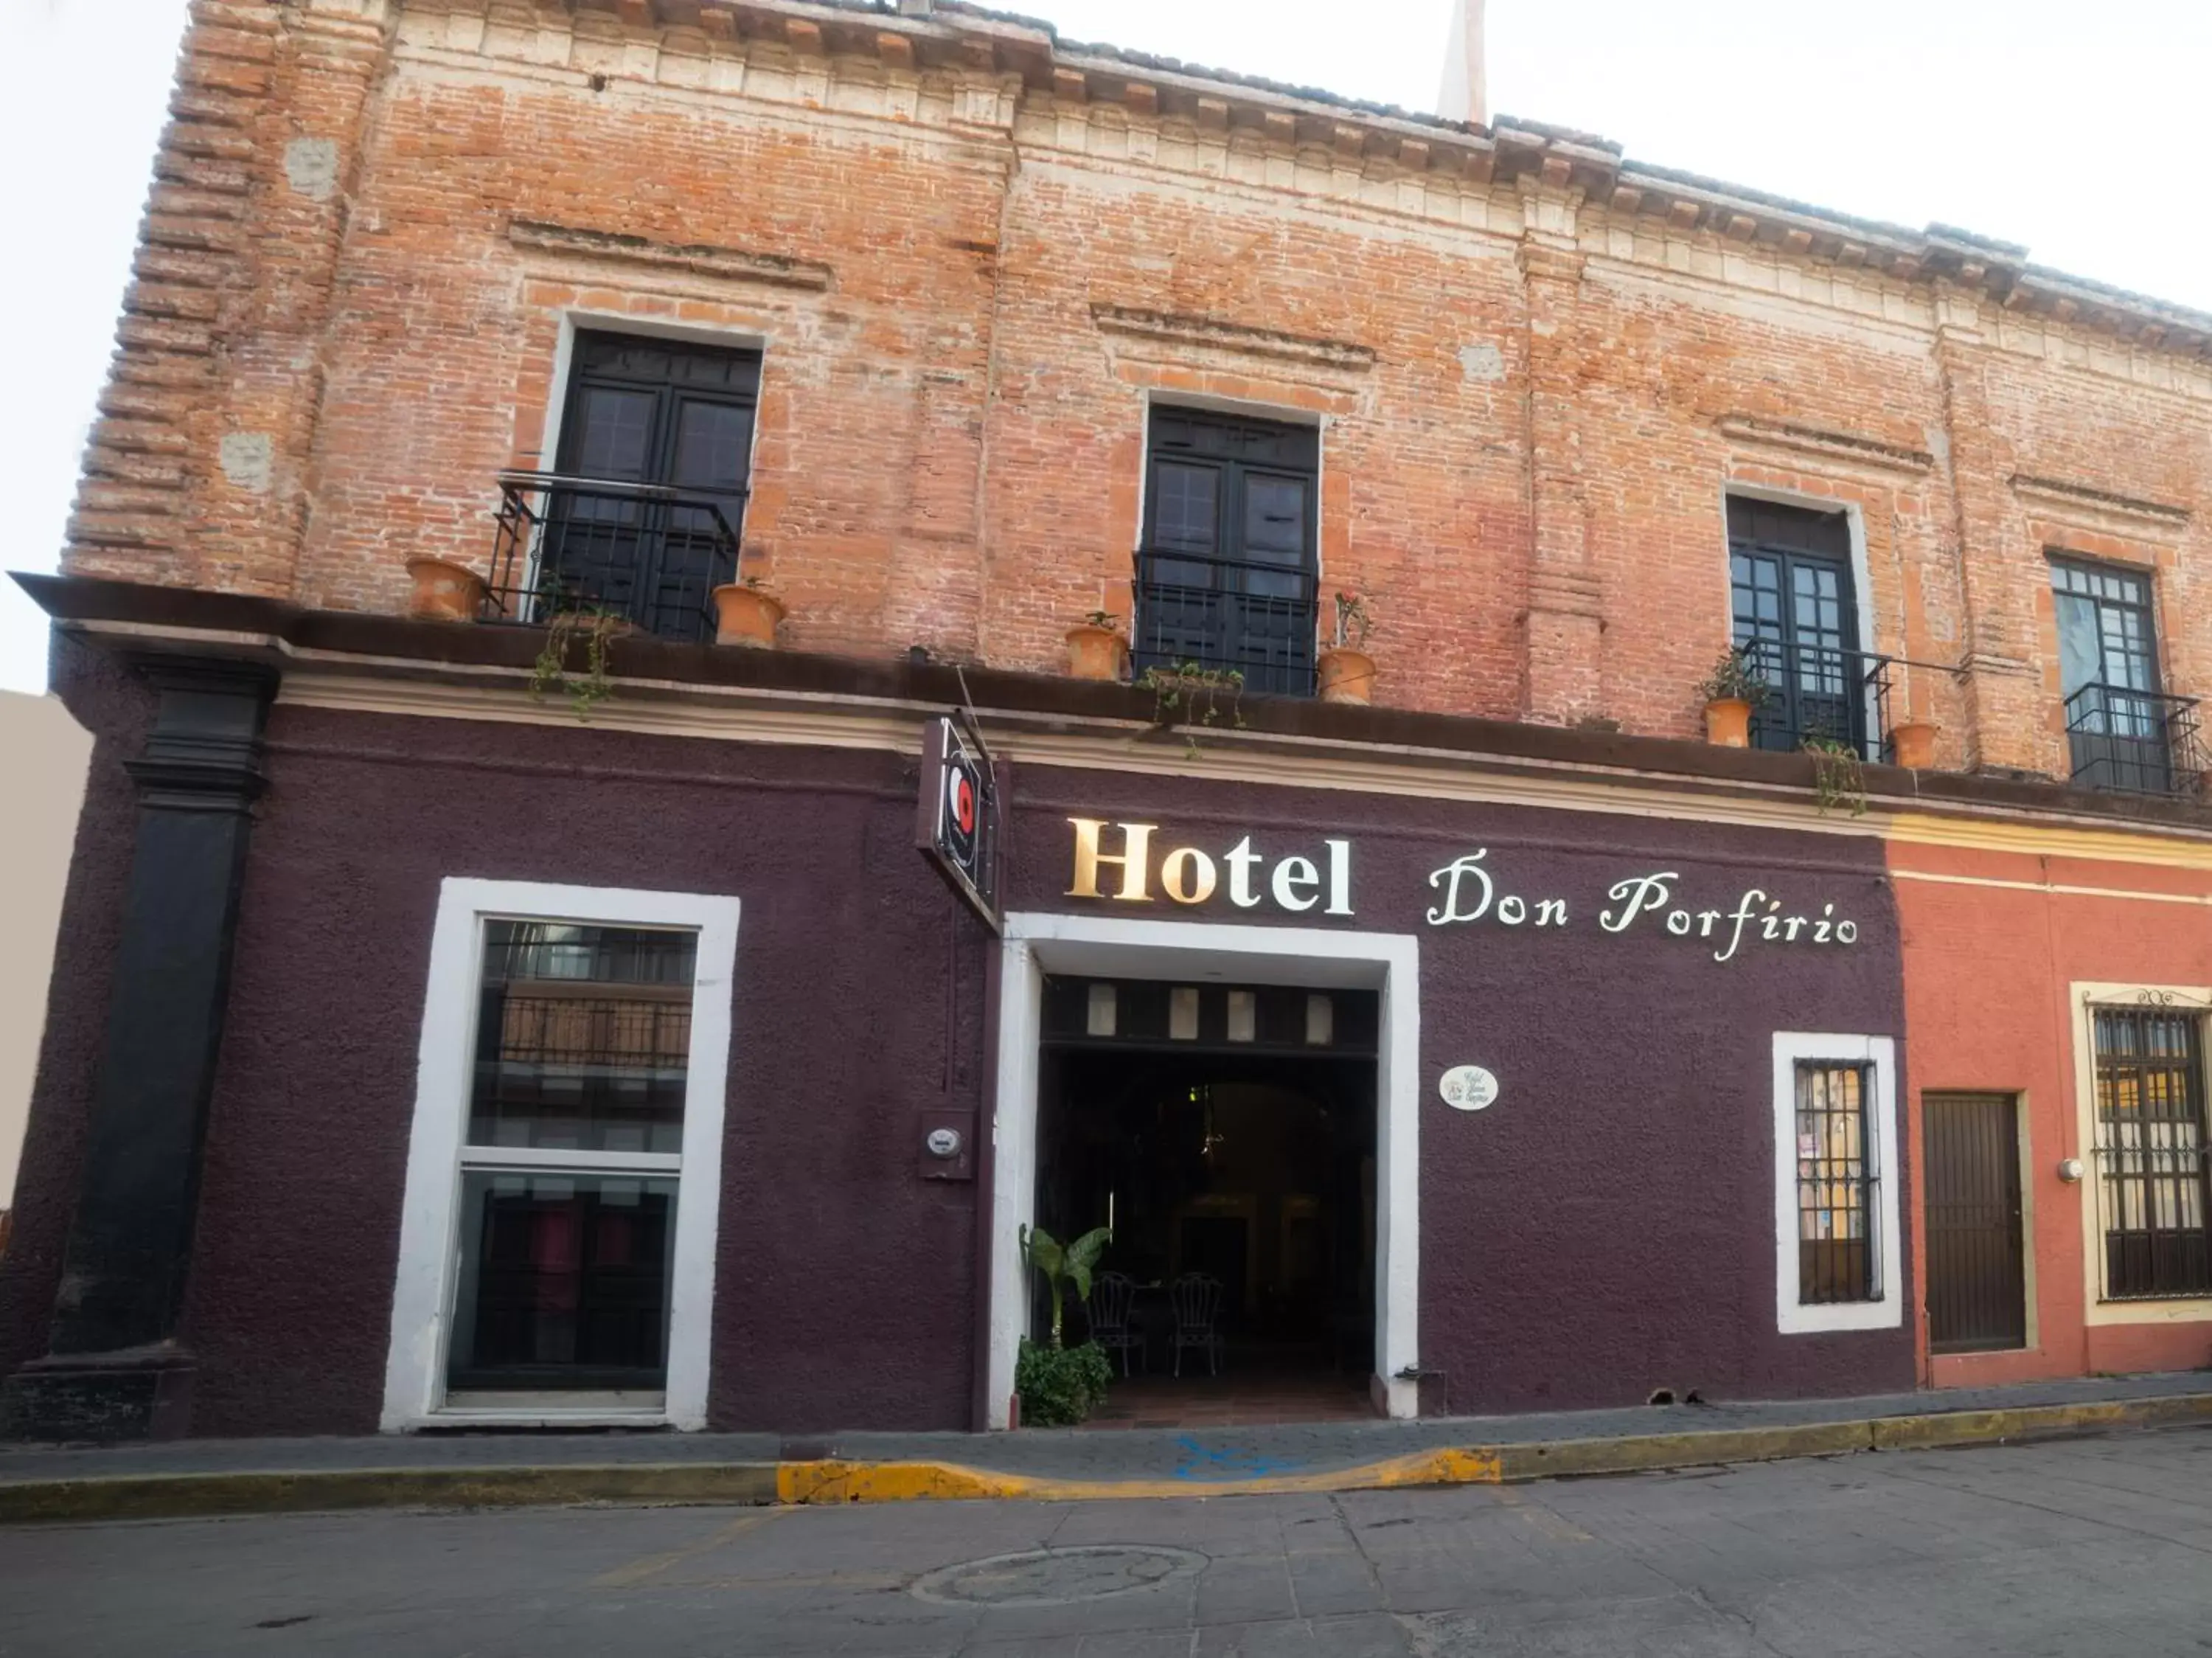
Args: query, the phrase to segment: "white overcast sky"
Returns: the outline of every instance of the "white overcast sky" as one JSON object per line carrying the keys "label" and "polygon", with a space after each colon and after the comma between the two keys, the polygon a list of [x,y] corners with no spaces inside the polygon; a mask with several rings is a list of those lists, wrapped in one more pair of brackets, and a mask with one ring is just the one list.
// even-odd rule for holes
{"label": "white overcast sky", "polygon": [[[1935,220],[2028,246],[2036,261],[2212,311],[2212,247],[2200,184],[2212,84],[2212,0],[1489,0],[1489,89],[1492,111],[1594,131],[1624,144],[1632,156],[1916,228]],[[0,109],[0,214],[11,248],[0,263],[0,314],[11,317],[7,394],[0,399],[0,495],[13,502],[1,565],[52,569],[114,326],[183,15],[182,0],[0,0],[0,59],[12,72]],[[1051,21],[1068,40],[1103,42],[1417,109],[1433,107],[1449,0],[1018,0],[1007,8]],[[45,684],[44,620],[9,582],[0,594],[0,686],[36,690]]]}

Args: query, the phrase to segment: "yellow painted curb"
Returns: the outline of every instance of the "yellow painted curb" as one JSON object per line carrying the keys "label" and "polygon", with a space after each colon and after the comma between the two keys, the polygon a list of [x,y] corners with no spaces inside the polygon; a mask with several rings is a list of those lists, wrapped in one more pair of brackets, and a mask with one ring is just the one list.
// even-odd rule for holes
{"label": "yellow painted curb", "polygon": [[777,1469],[777,1501],[793,1504],[988,1498],[1067,1501],[1284,1494],[1473,1484],[1495,1484],[1500,1479],[1498,1453],[1491,1450],[1452,1448],[1414,1454],[1346,1469],[1231,1479],[1067,1480],[993,1472],[958,1465],[930,1462],[882,1463],[831,1460],[783,1463]]}
{"label": "yellow painted curb", "polygon": [[108,1521],[383,1508],[476,1508],[580,1504],[805,1505],[972,1500],[1089,1501],[1275,1495],[1517,1483],[1877,1451],[1987,1444],[2130,1429],[2212,1422],[2212,1393],[2146,1399],[1917,1414],[1843,1422],[1441,1448],[1340,1469],[1225,1479],[1071,1480],[1008,1473],[947,1462],[833,1460],[742,1464],[686,1463],[493,1468],[408,1468],[133,1476],[0,1483],[0,1524]]}

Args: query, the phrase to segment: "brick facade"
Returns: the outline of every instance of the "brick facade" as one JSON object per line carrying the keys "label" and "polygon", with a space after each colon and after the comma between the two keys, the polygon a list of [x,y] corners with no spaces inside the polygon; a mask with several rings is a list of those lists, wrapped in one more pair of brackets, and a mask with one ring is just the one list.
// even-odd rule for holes
{"label": "brick facade", "polygon": [[1066,626],[1094,607],[1127,611],[1147,400],[1214,399],[1324,422],[1320,542],[1324,584],[1370,598],[1384,704],[1692,735],[1698,681],[1729,636],[1723,500],[1730,485],[1849,506],[1863,533],[1871,649],[1933,666],[1903,673],[1893,708],[1941,724],[1940,763],[2066,771],[2045,549],[2063,548],[2154,568],[2168,689],[2212,686],[2210,319],[2039,271],[2001,244],[1863,223],[1638,167],[1599,140],[1529,126],[1443,125],[1079,47],[986,11],[677,0],[524,7],[367,0],[198,0],[110,386],[71,531],[72,572],[277,595],[331,609],[397,610],[415,553],[486,563],[498,469],[546,457],[564,315],[765,342],[747,554],[788,599],[795,647],[1055,669]]}

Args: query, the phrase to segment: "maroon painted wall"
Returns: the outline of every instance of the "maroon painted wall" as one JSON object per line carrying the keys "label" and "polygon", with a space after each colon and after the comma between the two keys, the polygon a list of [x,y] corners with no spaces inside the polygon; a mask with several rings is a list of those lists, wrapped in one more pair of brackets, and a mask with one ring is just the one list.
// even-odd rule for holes
{"label": "maroon painted wall", "polygon": [[50,666],[51,683],[94,740],[49,986],[46,1024],[15,1189],[12,1235],[0,1268],[0,1375],[44,1352],[78,1189],[87,1115],[103,1046],[112,964],[119,939],[136,828],[136,794],[121,762],[139,751],[154,714],[154,696],[107,654],[56,636]]}
{"label": "maroon painted wall", "polygon": [[[918,1179],[915,1146],[923,1111],[976,1106],[987,1067],[981,1009],[987,937],[912,848],[915,762],[887,754],[645,737],[592,729],[343,714],[279,705],[270,720],[269,789],[249,863],[184,1331],[201,1362],[193,1430],[203,1435],[367,1431],[379,1414],[430,930],[444,875],[737,893],[741,900],[709,1417],[720,1429],[965,1428],[975,1339],[974,1186]],[[1658,1386],[1739,1397],[1911,1387],[1908,1332],[1783,1339],[1773,1330],[1769,1049],[1777,1027],[1901,1034],[1895,925],[1877,842],[1395,798],[1018,768],[1009,900],[1018,908],[1103,908],[1066,899],[1070,813],[1159,822],[1160,842],[1222,851],[1248,831],[1272,856],[1340,834],[1355,840],[1352,920],[1206,905],[1206,917],[1416,932],[1422,949],[1423,1352],[1458,1411],[1637,1402]],[[0,1363],[43,1351],[103,1012],[133,812],[119,758],[134,751],[149,712],[143,694],[104,657],[64,645],[57,686],[100,739],[63,932],[45,1060],[19,1191],[16,1241],[0,1271]],[[1770,950],[1722,967],[1649,923],[1616,938],[1595,925],[1610,882],[1661,867],[1683,871],[1683,894],[1723,905],[1752,884],[1853,913],[1863,934],[1850,951]],[[1562,932],[1424,926],[1428,872],[1483,844],[1505,888],[1570,899],[1573,924]],[[1488,1112],[1454,1113],[1434,1094],[1440,1070],[1461,1061],[1489,1065],[1504,1092]]]}
{"label": "maroon painted wall", "polygon": [[[183,1330],[199,1362],[192,1431],[210,1436],[374,1430],[380,1405],[428,957],[441,880],[447,875],[737,894],[741,898],[709,1411],[714,1426],[732,1429],[965,1428],[974,1343],[972,1186],[916,1178],[920,1112],[976,1106],[987,935],[913,850],[915,762],[888,755],[658,739],[594,730],[345,715],[279,706],[270,718],[267,794],[249,860]],[[10,1364],[40,1350],[76,1179],[76,1148],[98,1044],[112,921],[130,850],[129,787],[103,745],[57,974],[57,1012],[24,1175],[21,1230],[0,1277],[0,1322]],[[143,720],[132,688],[96,662],[71,706]]]}
{"label": "maroon painted wall", "polygon": [[[1115,773],[1022,768],[1009,899],[1012,907],[1417,934],[1421,971],[1421,1362],[1444,1373],[1450,1409],[1460,1412],[1641,1403],[1657,1387],[1747,1399],[1910,1389],[1914,1384],[1911,1308],[1895,1331],[1784,1338],[1776,1331],[1772,1187],[1771,1033],[1779,1029],[1894,1036],[1904,1035],[1895,912],[1877,839],[1252,785],[1201,785]],[[1222,889],[1200,906],[1071,899],[1072,814],[1157,823],[1154,851],[1195,844],[1217,861],[1247,832],[1269,860],[1296,852],[1325,867],[1324,836],[1353,841],[1352,917],[1286,914],[1269,901],[1239,911]],[[1753,886],[1784,899],[1784,911],[1832,902],[1862,930],[1850,948],[1747,944],[1725,965],[1648,916],[1616,936],[1597,925],[1614,881],[1675,870],[1677,902],[1728,910]],[[1567,899],[1568,926],[1427,925],[1431,873],[1481,847],[1501,893]],[[1446,1067],[1481,1064],[1500,1078],[1499,1102],[1479,1114],[1449,1109],[1436,1091]]]}

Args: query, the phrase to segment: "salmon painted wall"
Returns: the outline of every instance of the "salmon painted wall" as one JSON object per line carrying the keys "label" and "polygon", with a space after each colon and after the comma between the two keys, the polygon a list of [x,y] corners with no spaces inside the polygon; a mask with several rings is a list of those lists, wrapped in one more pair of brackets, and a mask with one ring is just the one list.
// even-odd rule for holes
{"label": "salmon painted wall", "polygon": [[[2028,1344],[2020,1350],[1930,1356],[1923,1277],[1917,1295],[1920,1375],[1933,1386],[1968,1386],[2042,1378],[2212,1365],[2212,1304],[2138,1302],[2100,1307],[2084,1246],[2097,1225],[2094,1157],[2081,1134],[2076,984],[2212,988],[2212,867],[2199,867],[2161,864],[2080,854],[2107,850],[2079,836],[2055,837],[2051,854],[1892,842],[1888,850],[1899,917],[1908,1037],[1908,1121],[1912,1166],[1922,1168],[1925,1096],[1933,1093],[2008,1093],[2018,1096],[2029,1140],[2022,1168],[2023,1230],[2028,1240]],[[1911,1218],[1913,1261],[1926,1264],[1926,1210],[1916,1201]],[[2089,1168],[2078,1186],[2060,1179],[2060,1162],[2079,1157]]]}

